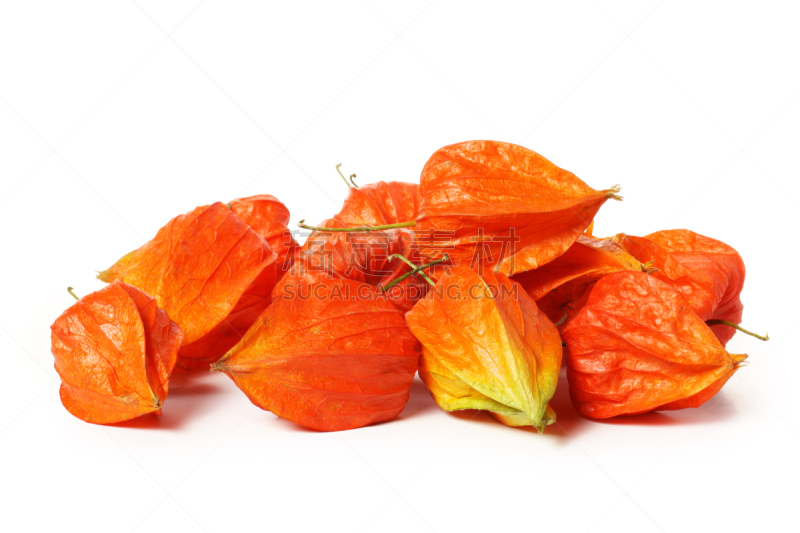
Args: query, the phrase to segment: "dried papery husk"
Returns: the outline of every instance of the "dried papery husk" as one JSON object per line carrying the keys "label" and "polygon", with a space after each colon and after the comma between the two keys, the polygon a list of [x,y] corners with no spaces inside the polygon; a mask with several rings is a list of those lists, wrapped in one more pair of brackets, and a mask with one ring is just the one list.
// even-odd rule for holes
{"label": "dried papery husk", "polygon": [[298,245],[289,228],[290,213],[287,207],[274,196],[265,194],[235,199],[228,204],[233,213],[266,241],[277,255],[276,262],[280,273],[288,271],[294,260]]}
{"label": "dried papery husk", "polygon": [[179,353],[179,364],[187,369],[203,366],[215,361],[236,343],[270,301],[270,295],[278,277],[276,255],[266,241],[243,222],[224,204],[218,202],[211,205],[199,207],[189,213],[174,218],[158,232],[154,239],[124,257],[109,269],[97,275],[102,281],[120,280],[137,287],[154,297],[158,303],[184,331],[184,342]]}
{"label": "dried papery husk", "polygon": [[603,276],[611,273],[623,271],[633,271],[642,272],[646,267],[618,244],[609,239],[602,239],[581,235],[563,254],[542,267],[513,276],[513,280],[519,282],[525,290],[537,303],[553,322],[559,322],[559,330],[563,330],[567,323],[579,310],[594,283]]}
{"label": "dried papery husk", "polygon": [[566,345],[566,363],[572,401],[583,415],[594,418],[605,418],[628,414],[637,414],[660,409],[676,409],[699,406],[715,394],[735,371],[747,355],[730,355],[709,328],[678,291],[649,274],[633,272],[621,272],[608,275],[597,281],[583,308],[564,330],[562,336]]}
{"label": "dried papery husk", "polygon": [[55,358],[55,368],[61,378],[60,397],[65,408],[76,417],[91,423],[106,424],[121,422],[150,413],[160,414],[168,392],[168,381],[177,359],[177,352],[183,337],[181,330],[156,303],[155,299],[134,287],[116,281],[108,286],[81,299],[62,314],[51,327],[52,352]]}
{"label": "dried papery husk", "polygon": [[[422,171],[420,187],[420,206],[416,229],[421,240],[419,245],[422,255],[434,258],[446,252],[456,265],[482,266],[510,275],[541,267],[565,252],[592,221],[598,210],[609,198],[620,199],[618,186],[600,191],[591,188],[572,173],[558,167],[537,153],[517,145],[492,141],[471,141],[443,147],[432,155]],[[424,237],[435,232],[435,238]]]}
{"label": "dried papery husk", "polygon": [[[744,262],[736,250],[721,241],[686,230],[663,230],[645,237],[668,251],[674,258],[691,271],[705,274],[711,279],[715,300],[713,312],[706,320],[725,320],[738,325],[742,323],[743,307],[740,297],[744,284],[746,272]],[[724,345],[732,338],[736,331],[733,327],[723,325],[715,325],[710,327]]]}
{"label": "dried papery husk", "polygon": [[405,316],[412,332],[422,344],[423,354],[420,363],[420,375],[439,406],[445,410],[479,409],[488,411],[500,421],[508,425],[535,427],[541,431],[555,420],[555,414],[547,405],[554,392],[561,362],[561,340],[555,327],[518,284],[508,279],[505,275],[488,272],[482,275],[463,267],[455,267],[450,275],[440,274],[436,287]]}
{"label": "dried papery husk", "polygon": [[[643,237],[618,234],[612,238],[640,261],[651,263],[657,270],[653,275],[679,291],[684,297],[698,316],[704,320],[724,320],[737,324],[741,324],[743,307],[740,297],[745,277],[745,268],[742,259],[734,249],[719,241],[685,230],[665,230]],[[735,328],[723,325],[716,325],[711,328],[724,346],[735,333]]]}
{"label": "dried papery husk", "polygon": [[420,346],[405,324],[402,311],[369,285],[319,272],[305,272],[301,274],[287,274],[276,289],[273,303],[259,318],[240,342],[213,366],[212,370],[225,372],[254,404],[279,416],[305,426],[323,431],[345,430],[394,419],[408,402],[410,387],[418,366]]}
{"label": "dried papery husk", "polygon": [[[387,284],[410,269],[405,263],[389,258],[396,253],[420,265],[412,228],[393,228],[388,230],[345,232],[313,231],[300,250],[298,257],[303,263],[303,270],[320,270],[356,281],[379,287]],[[396,224],[415,219],[419,204],[419,185],[411,183],[382,181],[350,189],[341,211],[332,218],[322,222],[316,227],[329,228],[373,227]],[[409,310],[416,300],[428,292],[423,280],[410,279],[386,295],[403,310]]]}

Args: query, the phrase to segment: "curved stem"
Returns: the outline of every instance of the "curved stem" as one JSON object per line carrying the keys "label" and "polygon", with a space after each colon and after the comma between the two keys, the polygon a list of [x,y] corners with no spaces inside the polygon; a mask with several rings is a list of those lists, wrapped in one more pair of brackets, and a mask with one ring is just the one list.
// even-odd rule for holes
{"label": "curved stem", "polygon": [[434,286],[435,284],[432,279],[414,264],[404,256],[400,254],[393,254],[388,257],[388,260],[399,259],[401,260],[413,269],[412,275],[417,273],[430,284]]}
{"label": "curved stem", "polygon": [[345,183],[348,187],[352,187],[350,183],[349,183],[347,179],[342,173],[340,169],[340,168],[342,165],[342,163],[340,163],[336,165],[336,169],[339,174]]}
{"label": "curved stem", "polygon": [[75,300],[79,300],[79,298],[73,291],[73,287],[68,287],[67,290],[71,296],[72,295],[75,299]]}
{"label": "curved stem", "polygon": [[560,320],[557,323],[553,324],[557,327],[564,323],[567,319],[568,318],[568,314],[566,310],[564,310],[564,314]]}
{"label": "curved stem", "polygon": [[388,257],[389,262],[390,261],[395,259],[399,259],[405,263],[413,269],[417,269],[417,265],[414,264],[408,259],[404,256],[400,254],[393,254]]}
{"label": "curved stem", "polygon": [[416,227],[416,221],[411,221],[379,226],[362,226],[346,228],[326,228],[306,225],[304,219],[297,224],[300,228],[324,232],[365,232],[410,227]]}
{"label": "curved stem", "polygon": [[769,339],[768,332],[763,336],[757,334],[747,330],[732,322],[724,320],[718,319],[715,319],[704,322],[709,326],[721,325],[725,325],[736,329],[746,334],[754,337],[759,339],[763,341],[768,341]]}
{"label": "curved stem", "polygon": [[398,254],[394,254],[389,258],[399,258],[414,269],[396,278],[389,283],[381,288],[381,292],[385,292],[394,286],[415,274],[421,274],[433,287],[435,284],[428,275],[422,271],[443,262],[449,261],[449,256],[446,254],[441,258],[421,266],[416,266],[403,256]]}
{"label": "curved stem", "polygon": [[350,183],[351,183],[353,188],[359,188],[357,184],[354,181],[355,177],[356,179],[356,174],[354,173],[350,175]]}

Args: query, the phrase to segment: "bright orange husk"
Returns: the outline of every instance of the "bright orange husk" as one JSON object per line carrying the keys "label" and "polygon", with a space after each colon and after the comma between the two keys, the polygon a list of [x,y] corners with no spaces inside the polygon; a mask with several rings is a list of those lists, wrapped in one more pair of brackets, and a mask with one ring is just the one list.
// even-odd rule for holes
{"label": "bright orange husk", "polygon": [[602,239],[581,235],[565,253],[542,267],[513,276],[513,280],[519,282],[528,294],[535,300],[540,309],[546,313],[551,320],[559,324],[559,330],[563,330],[566,325],[579,311],[595,282],[603,276],[619,271],[643,271],[643,265],[626,251],[621,246],[609,239]]}
{"label": "bright orange husk", "polygon": [[289,230],[290,213],[287,207],[274,196],[262,194],[233,200],[229,204],[230,209],[237,217],[265,240],[277,255],[276,263],[280,272],[288,271],[294,260],[296,251],[299,246]]}
{"label": "bright orange husk", "polygon": [[[407,227],[387,230],[356,232],[333,232],[315,231],[308,237],[299,254],[304,270],[321,270],[375,286],[382,286],[409,270],[409,266],[399,260],[388,260],[392,254],[400,254],[418,265],[418,256],[412,231]],[[318,227],[340,228],[387,225],[410,221],[416,217],[419,203],[419,185],[402,182],[377,182],[356,188],[351,188],[341,211],[331,219],[323,221]],[[387,296],[403,310],[409,310],[416,300],[424,295],[427,290],[426,285],[419,277],[415,276],[392,289]]]}
{"label": "bright orange husk", "polygon": [[564,330],[563,338],[567,346],[566,364],[572,402],[583,415],[594,418],[604,418],[627,414],[636,414],[661,409],[676,409],[699,406],[713,396],[730,377],[747,356],[728,354],[711,330],[691,308],[681,294],[665,283],[648,274],[633,272],[620,272],[603,277],[597,282],[583,308]]}
{"label": "bright orange husk", "polygon": [[189,369],[215,361],[237,342],[270,301],[270,296],[277,279],[276,255],[265,240],[234,215],[224,204],[218,202],[209,206],[203,206],[173,219],[157,233],[156,237],[137,250],[125,256],[109,269],[98,276],[103,281],[121,280],[153,295],[158,303],[184,331],[184,343],[179,352],[179,364]]}
{"label": "bright orange husk", "polygon": [[225,372],[254,404],[281,417],[321,431],[346,430],[393,419],[401,412],[408,400],[410,387],[417,369],[420,349],[405,323],[400,310],[368,285],[318,272],[307,272],[299,275],[288,274],[276,289],[273,303],[259,318],[241,341],[211,369]]}
{"label": "bright orange husk", "polygon": [[169,378],[177,359],[177,352],[183,337],[179,326],[171,321],[165,311],[158,308],[154,299],[136,288],[118,281],[81,299],[62,314],[51,327],[52,352],[55,358],[55,368],[62,380],[60,394],[62,403],[71,414],[87,422],[105,424],[120,422],[150,413],[161,414],[162,405],[167,396]]}
{"label": "bright orange husk", "polygon": [[[740,297],[745,277],[745,266],[739,254],[731,247],[717,240],[686,230],[667,230],[654,233],[645,237],[636,237],[620,234],[613,238],[641,262],[652,262],[657,271],[654,276],[670,285],[681,293],[698,316],[704,320],[726,320],[740,325],[742,319],[743,307]],[[724,346],[736,332],[734,328],[724,325],[716,325],[711,328]]]}
{"label": "bright orange husk", "polygon": [[470,141],[440,148],[427,162],[422,172],[420,190],[421,197],[417,227],[421,254],[434,258],[446,252],[457,265],[464,264],[473,267],[480,263],[508,275],[538,268],[564,253],[592,221],[599,208],[610,198],[618,199],[618,188],[598,191],[591,188],[573,174],[558,167],[537,153],[517,145],[492,141]]}
{"label": "bright orange husk", "polygon": [[502,274],[487,273],[483,275],[463,267],[456,267],[450,275],[441,275],[435,288],[406,315],[408,326],[424,348],[420,364],[420,375],[439,406],[448,411],[467,409],[484,409],[504,424],[516,426],[534,426],[541,431],[555,420],[555,414],[547,405],[554,392],[561,363],[561,340],[555,327],[519,285]]}

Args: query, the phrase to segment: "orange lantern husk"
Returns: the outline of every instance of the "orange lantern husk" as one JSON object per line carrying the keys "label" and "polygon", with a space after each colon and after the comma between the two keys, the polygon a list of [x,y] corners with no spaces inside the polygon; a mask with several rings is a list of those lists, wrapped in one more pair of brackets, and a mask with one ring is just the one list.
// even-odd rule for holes
{"label": "orange lantern husk", "polygon": [[538,268],[564,253],[592,221],[599,209],[609,198],[620,199],[617,187],[600,191],[591,188],[573,174],[558,167],[537,153],[517,145],[492,141],[471,141],[443,147],[432,155],[422,171],[420,187],[420,205],[417,226],[421,255],[434,258],[447,253],[456,265],[468,265],[473,268],[480,264],[508,275]]}
{"label": "orange lantern husk", "polygon": [[98,278],[104,281],[120,280],[137,287],[154,297],[158,303],[184,331],[184,343],[179,352],[179,364],[187,369],[203,366],[215,361],[240,340],[243,334],[270,302],[271,292],[278,278],[276,255],[266,241],[243,222],[224,204],[218,202],[208,206],[203,206],[173,219],[157,233],[156,237],[135,251],[125,256],[109,269],[99,274]]}
{"label": "orange lantern husk", "polygon": [[676,409],[699,406],[718,392],[747,356],[728,353],[711,330],[695,312],[681,294],[665,283],[648,274],[635,272],[620,272],[603,277],[595,284],[584,307],[564,330],[562,336],[566,344],[566,366],[572,402],[583,415],[593,418],[605,418],[627,414],[637,414],[660,409]]}
{"label": "orange lantern husk", "polygon": [[641,272],[646,268],[618,244],[609,239],[602,239],[581,235],[563,254],[542,267],[513,276],[513,280],[519,282],[528,294],[536,301],[539,308],[546,313],[551,320],[558,324],[559,331],[563,330],[566,325],[579,311],[595,282],[607,274],[623,271],[634,271]]}
{"label": "orange lantern husk", "polygon": [[280,275],[289,270],[294,260],[299,246],[289,230],[290,213],[287,207],[274,196],[265,194],[235,199],[228,204],[233,213],[266,241],[277,255],[276,261]]}
{"label": "orange lantern husk", "polygon": [[401,311],[369,285],[319,272],[305,272],[301,274],[288,274],[275,289],[272,303],[237,345],[211,368],[226,373],[255,405],[293,422],[322,431],[347,430],[393,419],[401,412],[409,398],[410,387],[418,366],[420,347],[406,325]]}
{"label": "orange lantern husk", "polygon": [[183,337],[181,330],[156,303],[155,299],[134,287],[117,281],[108,286],[81,299],[62,314],[51,327],[52,352],[55,358],[55,368],[61,379],[60,395],[62,403],[71,414],[85,421],[98,424],[107,424],[125,421],[150,413],[160,414],[168,392],[168,380],[176,362],[178,349]]}
{"label": "orange lantern husk", "polygon": [[[409,227],[374,231],[340,232],[314,231],[307,239],[298,254],[299,261],[304,262],[304,270],[321,270],[356,281],[379,287],[387,284],[411,268],[400,260],[390,258],[395,254],[400,255],[419,265],[419,260],[413,232]],[[410,183],[382,181],[350,189],[340,213],[316,226],[323,228],[349,228],[382,226],[411,221],[417,216],[419,201],[419,185]],[[427,286],[420,278],[415,276],[392,288],[387,295],[400,309],[409,310],[417,300],[427,292]]]}
{"label": "orange lantern husk", "polygon": [[422,345],[420,375],[438,405],[445,410],[480,409],[487,411],[502,423],[514,426],[534,426],[540,431],[555,421],[555,414],[547,404],[554,392],[561,363],[562,348],[557,329],[519,285],[502,274],[486,273],[482,275],[463,267],[455,267],[449,275],[442,270],[435,288],[406,315],[406,320],[412,332]]}
{"label": "orange lantern husk", "polygon": [[[739,325],[742,320],[743,307],[740,297],[745,277],[745,266],[739,254],[731,247],[717,240],[686,230],[665,230],[643,237],[637,237],[621,234],[612,238],[640,261],[651,263],[657,271],[653,275],[679,291],[684,297],[698,316],[704,320],[724,320]],[[713,325],[712,330],[724,346],[734,335],[735,329],[726,325]]]}

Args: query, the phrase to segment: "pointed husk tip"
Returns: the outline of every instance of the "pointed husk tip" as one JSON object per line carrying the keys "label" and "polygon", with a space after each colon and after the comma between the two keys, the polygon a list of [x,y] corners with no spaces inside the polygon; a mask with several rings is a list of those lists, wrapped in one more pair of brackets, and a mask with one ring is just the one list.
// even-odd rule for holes
{"label": "pointed husk tip", "polygon": [[556,414],[554,410],[553,410],[548,403],[545,412],[542,417],[540,425],[534,427],[538,432],[539,434],[543,434],[546,427],[555,423],[556,421]]}
{"label": "pointed husk tip", "polygon": [[618,201],[622,201],[624,197],[618,194],[621,190],[621,185],[614,185],[612,188],[602,191],[610,198]]}
{"label": "pointed husk tip", "polygon": [[512,413],[506,412],[506,413],[491,411],[488,412],[492,418],[505,425],[513,427],[533,427],[540,434],[544,433],[546,427],[556,422],[556,415],[552,408],[548,404],[538,421],[527,414],[520,412]]}

